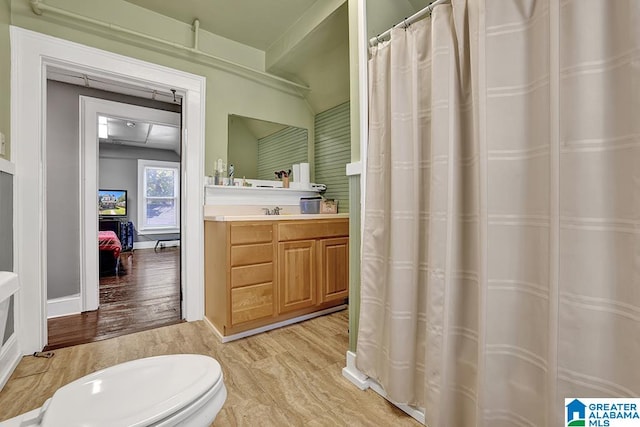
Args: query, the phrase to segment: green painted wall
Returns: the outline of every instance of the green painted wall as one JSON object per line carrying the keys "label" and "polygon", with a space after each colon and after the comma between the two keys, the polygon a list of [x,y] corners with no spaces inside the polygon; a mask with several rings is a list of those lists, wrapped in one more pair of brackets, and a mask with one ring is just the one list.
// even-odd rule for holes
{"label": "green painted wall", "polygon": [[327,190],[324,195],[327,198],[339,200],[339,212],[349,212],[349,194],[348,179],[346,175],[346,164],[350,162],[351,154],[350,109],[350,103],[347,102],[316,115],[315,122],[315,154],[314,158],[315,164],[315,182],[327,185]]}
{"label": "green painted wall", "polygon": [[[361,140],[367,137],[360,132],[360,117],[368,115],[368,105],[360,103],[360,59],[368,53],[358,45],[358,36],[361,30],[366,34],[367,39],[381,33],[417,11],[413,3],[407,0],[364,0],[366,12],[361,10],[362,4],[359,0],[348,0],[349,12],[349,28],[350,40],[349,44],[350,62],[351,127],[351,162],[357,162],[366,157],[366,153],[361,152]],[[349,350],[355,353],[357,344],[357,336],[359,323],[361,278],[360,274],[361,242],[361,175],[349,176],[350,214],[350,287],[349,310]],[[365,16],[365,22],[361,22],[358,16]]]}
{"label": "green painted wall", "polygon": [[235,172],[234,173],[235,178],[256,178],[258,175],[258,140],[246,125],[244,120],[230,115],[228,121],[229,131],[228,154],[228,162],[234,165]]}
{"label": "green painted wall", "polygon": [[[109,30],[65,18],[46,12],[42,16],[34,15],[27,0],[11,0],[11,21],[13,25],[116,53],[207,77],[206,85],[205,174],[212,174],[215,160],[219,158],[227,159],[228,114],[236,114],[274,122],[285,123],[313,130],[313,114],[303,98],[249,78],[223,70],[204,57]],[[114,24],[180,44],[191,46],[194,40],[191,26],[139,7],[122,0],[46,0],[46,4],[65,9],[90,18]],[[202,30],[200,44],[202,50],[257,69],[264,68],[264,52],[236,43]]]}
{"label": "green painted wall", "polygon": [[360,275],[361,261],[360,257],[361,251],[361,175],[354,175],[349,177],[350,203],[349,242],[349,253],[350,261],[349,278],[350,282],[349,301],[349,351],[355,352],[357,347],[357,340],[359,323],[360,305],[361,273]]}
{"label": "green painted wall", "polygon": [[350,75],[350,107],[351,139],[351,162],[356,162],[361,159],[360,136],[360,113],[361,113],[359,84],[360,86],[360,56],[361,54],[358,42],[359,28],[360,23],[358,18],[359,8],[359,0],[348,0],[349,28],[349,59],[350,67],[349,71]]}
{"label": "green painted wall", "polygon": [[365,0],[366,4],[366,13],[367,39],[382,33],[401,21],[405,18],[411,16],[421,8],[426,6],[426,4],[417,9],[410,0]]}
{"label": "green painted wall", "polygon": [[308,162],[308,133],[306,129],[288,127],[284,129],[266,137],[259,139],[258,144],[258,179],[268,180],[272,180],[276,179],[274,172],[282,170],[286,171],[291,170],[293,164],[304,162]]}
{"label": "green painted wall", "polygon": [[11,65],[10,44],[9,27],[11,15],[10,10],[10,0],[0,0],[0,131],[5,135],[6,141],[6,154],[0,157],[10,159],[10,75]]}

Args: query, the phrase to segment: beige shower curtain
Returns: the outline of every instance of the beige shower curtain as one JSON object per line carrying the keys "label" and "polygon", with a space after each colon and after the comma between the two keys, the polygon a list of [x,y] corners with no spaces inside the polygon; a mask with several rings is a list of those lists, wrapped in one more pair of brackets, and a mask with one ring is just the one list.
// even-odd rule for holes
{"label": "beige shower curtain", "polygon": [[429,426],[561,426],[565,397],[640,397],[640,196],[640,1],[630,0],[452,0],[453,5],[435,6],[432,17],[392,32],[391,41],[373,48],[369,68],[369,141],[367,157],[362,264],[361,312],[357,348],[357,367],[382,385],[392,400],[423,408]]}

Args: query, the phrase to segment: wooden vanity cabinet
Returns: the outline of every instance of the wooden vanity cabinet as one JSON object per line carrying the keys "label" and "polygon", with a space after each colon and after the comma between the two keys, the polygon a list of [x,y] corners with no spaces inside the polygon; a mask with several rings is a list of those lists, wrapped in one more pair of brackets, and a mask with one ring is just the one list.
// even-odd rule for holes
{"label": "wooden vanity cabinet", "polygon": [[349,289],[349,237],[341,237],[330,239],[321,239],[317,242],[318,260],[318,285],[320,292],[319,298],[321,303],[338,300],[343,300],[348,297]]}
{"label": "wooden vanity cabinet", "polygon": [[348,218],[321,219],[258,221],[205,221],[205,317],[225,336],[260,327],[343,304],[348,296]]}
{"label": "wooden vanity cabinet", "polygon": [[279,292],[278,305],[278,313],[284,313],[315,306],[317,302],[316,255],[315,257],[316,245],[315,240],[304,240],[289,242],[280,242],[278,252],[278,288]]}
{"label": "wooden vanity cabinet", "polygon": [[278,225],[278,282],[277,286],[279,293],[278,312],[283,313],[304,307],[322,305],[334,301],[341,303],[348,297],[349,265],[348,252],[348,219],[312,221],[308,220],[283,222]]}
{"label": "wooden vanity cabinet", "polygon": [[218,222],[206,221],[205,226],[205,313],[207,317],[221,333],[225,334],[237,326],[270,318],[275,315],[275,300],[274,275],[275,271],[274,254],[274,223],[262,221],[258,222]]}

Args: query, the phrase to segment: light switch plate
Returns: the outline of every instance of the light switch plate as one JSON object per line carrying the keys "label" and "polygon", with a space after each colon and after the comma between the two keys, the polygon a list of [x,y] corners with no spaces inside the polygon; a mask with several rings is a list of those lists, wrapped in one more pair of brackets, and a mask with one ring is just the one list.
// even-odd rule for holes
{"label": "light switch plate", "polygon": [[6,142],[4,133],[0,132],[0,155],[5,156],[6,154]]}

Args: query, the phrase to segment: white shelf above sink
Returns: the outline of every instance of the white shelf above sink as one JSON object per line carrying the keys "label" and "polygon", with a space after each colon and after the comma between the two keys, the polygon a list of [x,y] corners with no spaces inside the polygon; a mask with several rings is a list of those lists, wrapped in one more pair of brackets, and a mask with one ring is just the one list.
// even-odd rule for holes
{"label": "white shelf above sink", "polygon": [[299,206],[299,201],[301,197],[310,197],[318,195],[318,191],[312,189],[308,190],[302,190],[290,188],[251,187],[233,186],[205,185],[205,205],[253,205],[276,206],[288,205],[291,206]]}

